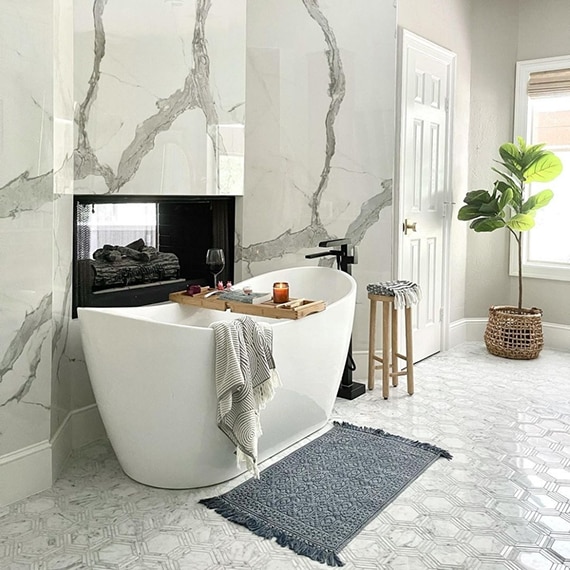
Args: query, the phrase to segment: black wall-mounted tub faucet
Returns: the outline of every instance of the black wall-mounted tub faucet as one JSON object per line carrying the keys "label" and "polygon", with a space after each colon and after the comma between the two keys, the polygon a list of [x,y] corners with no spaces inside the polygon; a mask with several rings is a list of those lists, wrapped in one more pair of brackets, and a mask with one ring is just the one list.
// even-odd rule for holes
{"label": "black wall-mounted tub faucet", "polygon": [[341,249],[332,249],[328,251],[311,254],[307,254],[304,258],[311,259],[330,256],[336,256],[337,268],[342,271],[351,274],[351,268],[350,266],[357,263],[356,247],[352,245],[350,238],[346,238],[333,239],[322,241],[317,245],[320,247],[338,247]]}

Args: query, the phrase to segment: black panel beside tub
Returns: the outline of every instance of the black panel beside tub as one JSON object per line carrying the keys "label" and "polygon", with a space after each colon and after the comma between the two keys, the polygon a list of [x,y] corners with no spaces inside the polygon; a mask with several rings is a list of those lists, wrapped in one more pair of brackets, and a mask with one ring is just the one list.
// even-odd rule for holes
{"label": "black panel beside tub", "polygon": [[227,262],[219,278],[224,281],[233,280],[235,220],[235,197],[79,195],[74,198],[73,265],[73,317],[77,317],[77,307],[104,307],[137,306],[167,301],[169,293],[184,290],[189,284],[212,285],[212,275],[205,264],[206,249],[213,247],[223,248]]}

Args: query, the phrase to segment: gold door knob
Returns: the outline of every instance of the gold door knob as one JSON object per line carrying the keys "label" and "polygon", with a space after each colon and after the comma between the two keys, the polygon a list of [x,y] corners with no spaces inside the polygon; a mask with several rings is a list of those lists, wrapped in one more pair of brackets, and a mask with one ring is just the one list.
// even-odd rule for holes
{"label": "gold door knob", "polygon": [[417,231],[416,226],[417,226],[417,222],[411,222],[407,219],[406,218],[403,224],[403,230],[405,235],[407,235],[409,230],[415,232]]}

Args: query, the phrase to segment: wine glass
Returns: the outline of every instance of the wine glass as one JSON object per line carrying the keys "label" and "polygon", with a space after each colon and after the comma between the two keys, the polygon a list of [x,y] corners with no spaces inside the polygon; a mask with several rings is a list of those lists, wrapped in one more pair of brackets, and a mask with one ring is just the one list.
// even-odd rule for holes
{"label": "wine glass", "polygon": [[217,277],[222,271],[224,269],[225,263],[224,251],[219,248],[211,248],[207,250],[206,257],[206,263],[210,271],[214,276],[214,289],[216,288],[217,282]]}

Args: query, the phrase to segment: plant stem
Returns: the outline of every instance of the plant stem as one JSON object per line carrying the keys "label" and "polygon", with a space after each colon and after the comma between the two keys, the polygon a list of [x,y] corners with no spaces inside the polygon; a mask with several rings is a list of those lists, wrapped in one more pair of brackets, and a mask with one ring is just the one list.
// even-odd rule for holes
{"label": "plant stem", "polygon": [[522,292],[523,288],[522,273],[522,233],[520,232],[515,236],[517,240],[518,258],[518,307],[519,313],[522,313]]}
{"label": "plant stem", "polygon": [[508,228],[511,233],[517,241],[518,274],[518,309],[519,313],[522,313],[522,292],[523,288],[522,273],[522,232],[516,232],[510,228]]}

